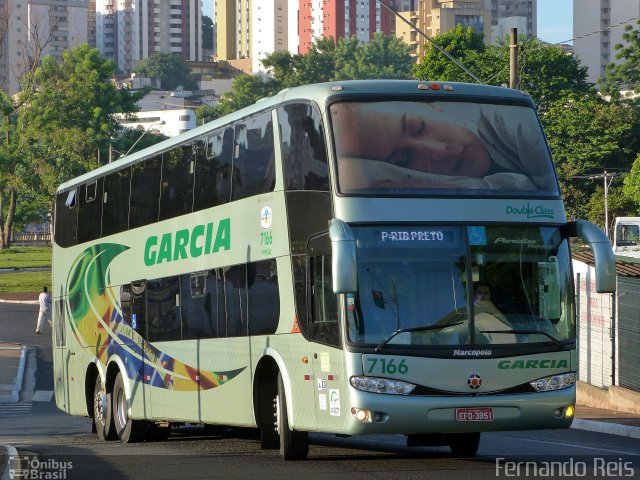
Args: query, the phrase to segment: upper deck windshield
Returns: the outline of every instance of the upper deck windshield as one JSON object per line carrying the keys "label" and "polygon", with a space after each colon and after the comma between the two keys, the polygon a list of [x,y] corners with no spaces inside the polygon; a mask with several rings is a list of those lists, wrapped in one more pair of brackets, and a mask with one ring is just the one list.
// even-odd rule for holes
{"label": "upper deck windshield", "polygon": [[330,110],[337,155],[339,191],[344,194],[439,195],[557,197],[559,193],[557,180],[544,136],[533,108],[523,106],[446,101],[394,101],[342,102],[331,105]]}
{"label": "upper deck windshield", "polygon": [[400,345],[437,345],[441,346],[549,344],[555,348],[563,341],[575,338],[575,321],[568,244],[558,228],[527,226],[499,226],[445,227],[358,227],[353,229],[357,239],[358,271],[358,293],[347,297],[348,303],[347,318],[349,340],[354,343],[384,345],[389,348]]}

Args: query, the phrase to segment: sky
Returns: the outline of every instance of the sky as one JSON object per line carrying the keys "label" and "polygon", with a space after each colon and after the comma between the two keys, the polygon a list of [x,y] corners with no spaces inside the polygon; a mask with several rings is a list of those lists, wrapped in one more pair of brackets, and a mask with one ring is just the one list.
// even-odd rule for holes
{"label": "sky", "polygon": [[[537,26],[538,32],[538,37],[544,41],[551,43],[556,43],[571,39],[573,36],[573,23],[572,19],[573,11],[573,0],[538,0],[537,4],[538,12]],[[203,0],[203,14],[213,17],[213,0]]]}
{"label": "sky", "polygon": [[537,25],[538,38],[549,43],[559,43],[573,38],[573,0],[538,0],[537,5],[538,12]]}

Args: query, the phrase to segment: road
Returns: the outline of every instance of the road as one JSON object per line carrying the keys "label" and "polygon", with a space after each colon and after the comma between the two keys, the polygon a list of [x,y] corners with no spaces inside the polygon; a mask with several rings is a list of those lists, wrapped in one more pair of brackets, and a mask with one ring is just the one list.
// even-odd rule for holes
{"label": "road", "polygon": [[[229,478],[292,479],[435,479],[508,478],[513,476],[543,478],[575,476],[583,478],[640,478],[640,440],[578,430],[488,433],[483,435],[477,458],[456,460],[445,447],[407,448],[401,436],[340,438],[330,435],[312,434],[309,459],[301,462],[283,462],[276,451],[260,451],[259,442],[252,430],[222,428],[207,430],[200,426],[185,426],[174,430],[168,441],[126,445],[119,442],[101,442],[91,433],[89,419],[69,416],[61,412],[45,397],[52,388],[51,342],[49,328],[45,335],[35,335],[36,307],[31,305],[0,304],[0,341],[22,343],[33,347],[28,360],[22,397],[18,404],[0,406],[0,443],[15,446],[22,457],[27,458],[30,478],[103,479],[133,479],[138,478],[171,479]],[[35,391],[37,398],[44,401],[31,401]]]}

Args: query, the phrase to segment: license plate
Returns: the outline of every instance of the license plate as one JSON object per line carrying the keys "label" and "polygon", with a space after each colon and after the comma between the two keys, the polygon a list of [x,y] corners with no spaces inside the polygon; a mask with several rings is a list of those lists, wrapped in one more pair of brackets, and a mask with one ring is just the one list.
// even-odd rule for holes
{"label": "license plate", "polygon": [[493,408],[484,407],[486,408],[456,408],[456,420],[461,422],[468,421],[493,421]]}

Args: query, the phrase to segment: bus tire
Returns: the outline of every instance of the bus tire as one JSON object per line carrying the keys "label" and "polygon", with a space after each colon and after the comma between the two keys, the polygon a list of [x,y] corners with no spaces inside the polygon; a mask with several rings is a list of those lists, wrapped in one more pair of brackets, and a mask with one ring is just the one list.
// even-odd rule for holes
{"label": "bus tire", "polygon": [[276,423],[280,441],[280,451],[281,455],[284,460],[302,460],[307,458],[308,454],[308,432],[302,432],[291,430],[289,426],[287,412],[287,402],[283,380],[280,371],[278,374],[278,393],[275,400],[276,414]]}
{"label": "bus tire", "polygon": [[112,399],[112,394],[106,392],[103,384],[99,375],[98,375],[95,382],[93,397],[93,429],[100,440],[116,440],[118,437],[113,416]]}
{"label": "bus tire", "polygon": [[471,433],[451,434],[450,444],[449,445],[454,457],[472,457],[476,455],[479,446],[480,438],[480,433],[478,432]]}
{"label": "bus tire", "polygon": [[143,441],[146,435],[147,427],[147,423],[143,420],[135,420],[130,418],[127,411],[127,405],[128,401],[121,372],[119,372],[114,383],[113,396],[113,406],[114,420],[118,436],[123,443],[134,443]]}

